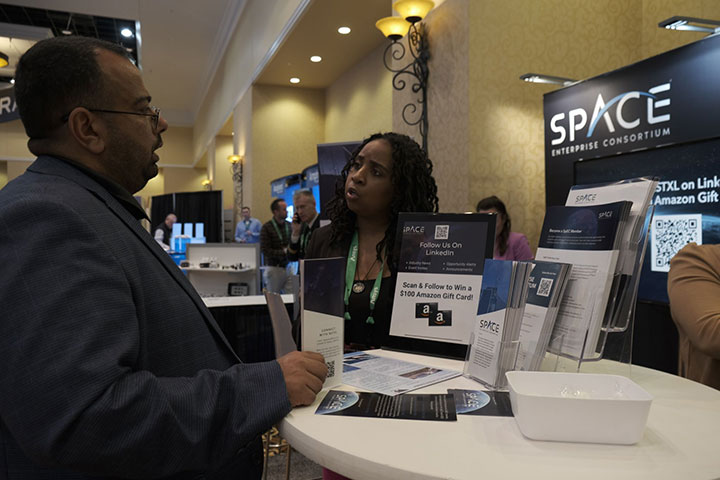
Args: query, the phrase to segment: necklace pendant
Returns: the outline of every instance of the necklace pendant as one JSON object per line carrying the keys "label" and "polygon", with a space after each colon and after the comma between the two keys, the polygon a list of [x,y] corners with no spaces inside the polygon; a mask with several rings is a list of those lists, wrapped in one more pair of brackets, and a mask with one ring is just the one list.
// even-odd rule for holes
{"label": "necklace pendant", "polygon": [[356,294],[360,294],[364,292],[366,287],[365,288],[365,284],[361,281],[355,281],[352,287],[352,291]]}

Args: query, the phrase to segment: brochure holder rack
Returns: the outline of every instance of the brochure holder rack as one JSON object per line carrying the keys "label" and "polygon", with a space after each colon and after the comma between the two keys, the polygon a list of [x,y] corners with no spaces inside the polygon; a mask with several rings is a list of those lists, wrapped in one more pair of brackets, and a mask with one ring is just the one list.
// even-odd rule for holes
{"label": "brochure holder rack", "polygon": [[518,366],[517,364],[520,342],[516,340],[517,341],[501,342],[497,352],[497,368],[494,382],[488,381],[472,373],[468,368],[470,362],[471,348],[467,348],[467,353],[464,365],[463,375],[480,383],[489,390],[507,390],[507,380],[505,374],[508,371],[516,370]]}
{"label": "brochure holder rack", "polygon": [[[586,345],[590,338],[590,332],[586,330],[582,351],[587,353],[577,356],[565,354],[562,347],[565,342],[565,336],[551,338],[550,345],[546,358],[542,366],[542,370],[558,371],[574,371],[579,372],[584,362],[593,362],[606,358],[630,365],[632,358],[632,342],[635,312],[640,276],[649,236],[649,231],[654,213],[654,206],[649,206],[643,226],[637,237],[631,241],[636,253],[631,276],[615,273],[611,290],[599,335],[595,348],[587,352]],[[596,294],[592,299],[591,316],[601,300]],[[608,344],[608,335],[613,335],[613,341]]]}

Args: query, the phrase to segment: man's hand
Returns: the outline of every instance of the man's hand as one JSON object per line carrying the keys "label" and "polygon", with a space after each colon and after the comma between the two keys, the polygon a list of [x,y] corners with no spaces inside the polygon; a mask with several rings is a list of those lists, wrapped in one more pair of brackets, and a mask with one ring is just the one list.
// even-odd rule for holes
{"label": "man's hand", "polygon": [[294,221],[291,224],[291,236],[298,238],[302,229],[302,224]]}
{"label": "man's hand", "polygon": [[308,405],[312,403],[315,399],[316,394],[321,390],[323,383],[327,375],[327,367],[321,354],[313,352],[302,352],[296,351],[283,356],[277,359],[283,374],[289,399],[292,406]]}

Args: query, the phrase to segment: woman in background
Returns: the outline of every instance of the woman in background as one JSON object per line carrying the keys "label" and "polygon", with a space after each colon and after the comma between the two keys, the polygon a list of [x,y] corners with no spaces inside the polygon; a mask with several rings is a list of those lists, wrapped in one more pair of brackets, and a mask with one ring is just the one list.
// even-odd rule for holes
{"label": "woman in background", "polygon": [[432,173],[432,163],[418,144],[406,135],[394,133],[377,133],[363,141],[342,171],[334,197],[327,206],[331,224],[317,230],[313,235],[307,248],[306,259],[339,256],[346,257],[345,322],[345,343],[351,350],[381,347],[386,343],[389,332],[399,247],[396,243],[396,232],[399,212],[438,212],[437,188]]}
{"label": "woman in background", "polygon": [[493,213],[497,214],[496,224],[494,254],[492,258],[503,260],[513,260],[526,261],[534,258],[529,246],[529,242],[524,234],[515,232],[511,232],[511,220],[504,204],[497,196],[490,196],[479,201],[476,208],[477,213]]}

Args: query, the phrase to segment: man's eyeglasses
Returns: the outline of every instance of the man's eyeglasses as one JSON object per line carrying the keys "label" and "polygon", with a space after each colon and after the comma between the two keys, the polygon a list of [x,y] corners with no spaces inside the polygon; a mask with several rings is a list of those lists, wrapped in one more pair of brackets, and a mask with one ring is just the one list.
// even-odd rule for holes
{"label": "man's eyeglasses", "polygon": [[[159,122],[160,112],[161,112],[159,108],[154,106],[147,107],[153,112],[151,113],[147,113],[133,112],[112,110],[100,109],[87,108],[88,111],[101,113],[124,114],[135,115],[148,116],[152,118],[152,123],[153,131],[157,131],[158,126]],[[66,114],[68,115],[63,116],[62,121],[65,122],[68,120],[70,114]]]}

